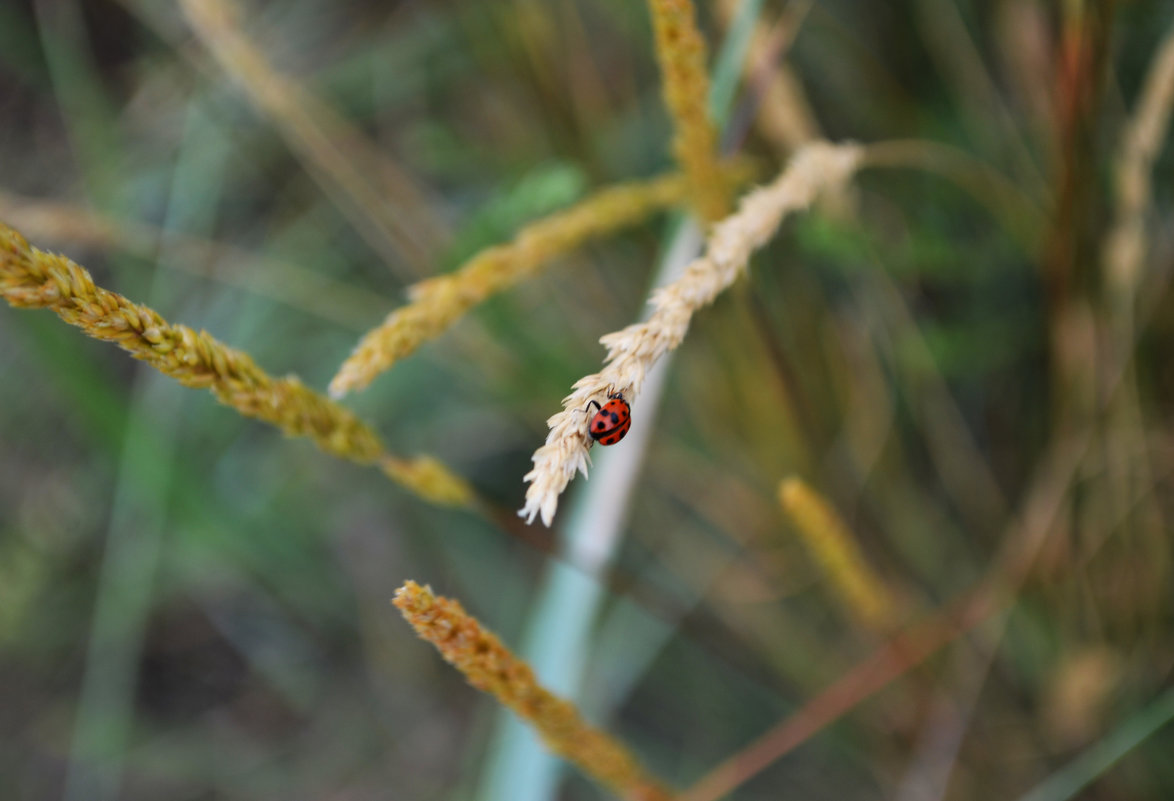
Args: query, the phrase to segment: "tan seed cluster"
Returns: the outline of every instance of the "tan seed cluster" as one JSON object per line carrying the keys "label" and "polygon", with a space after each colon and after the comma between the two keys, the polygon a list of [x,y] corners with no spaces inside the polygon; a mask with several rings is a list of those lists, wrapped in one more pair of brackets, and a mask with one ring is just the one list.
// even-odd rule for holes
{"label": "tan seed cluster", "polygon": [[464,674],[471,685],[492,695],[535,729],[550,750],[575,764],[589,776],[621,797],[633,801],[670,801],[671,795],[645,773],[631,753],[620,743],[605,733],[586,724],[574,706],[539,685],[530,666],[508,650],[497,637],[466,612],[458,601],[435,595],[430,589],[408,580],[397,592],[393,602],[420,636],[434,645],[446,660]]}
{"label": "tan seed cluster", "polygon": [[835,145],[821,141],[801,148],[777,180],[746,195],[737,212],[714,226],[703,255],[688,266],[680,279],[655,291],[649,301],[653,310],[648,320],[604,336],[600,341],[608,350],[603,369],[576,382],[561,411],[547,420],[550,430],[545,444],[533,455],[534,468],[523,478],[529,484],[525,505],[519,514],[531,522],[538,516],[549,526],[557,509],[559,497],[577,471],[587,475],[589,439],[585,410],[591,400],[602,404],[611,393],[622,393],[630,404],[638,396],[646,374],[659,357],[680,345],[695,312],[710,303],[744,271],[752,254],[769,240],[787,214],[807,208],[820,193],[842,187],[860,164],[862,149],[854,144]]}

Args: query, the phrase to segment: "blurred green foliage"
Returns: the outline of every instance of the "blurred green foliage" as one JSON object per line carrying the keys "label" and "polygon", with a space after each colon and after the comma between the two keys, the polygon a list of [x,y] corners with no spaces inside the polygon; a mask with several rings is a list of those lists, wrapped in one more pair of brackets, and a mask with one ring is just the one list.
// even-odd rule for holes
{"label": "blurred green foliage", "polygon": [[[633,504],[583,695],[662,777],[685,787],[849,670],[879,642],[843,618],[774,500],[778,480],[797,472],[828,496],[852,527],[866,556],[923,615],[972,588],[1016,536],[1056,443],[1084,441],[1002,640],[964,639],[744,785],[737,799],[909,799],[921,784],[949,799],[1017,797],[1147,706],[1171,680],[1174,652],[1170,315],[1172,149],[1158,158],[1144,281],[1118,357],[1097,248],[1112,218],[1111,159],[1154,52],[1174,20],[1168,3],[829,0],[812,5],[787,56],[830,139],[935,139],[981,159],[1043,212],[1026,242],[981,198],[922,170],[866,173],[844,210],[822,209],[793,223],[754,262],[750,278],[697,318],[677,358]],[[370,471],[337,461],[151,374],[144,366],[38,312],[0,310],[0,797],[16,799],[472,798],[479,783],[492,707],[411,634],[387,602],[405,577],[457,598],[508,643],[516,642],[548,554],[494,518],[432,508]],[[50,201],[124,225],[147,223],[163,232],[152,254],[83,237],[62,210],[23,230],[36,245],[69,253],[104,285],[248,352],[266,369],[323,387],[359,334],[402,300],[406,283],[374,254],[268,121],[209,59],[173,5],[130,0],[19,0],[0,5],[0,220]],[[438,273],[596,187],[667,169],[669,136],[644,4],[617,2],[291,2],[244,4],[245,30],[279,68],[351,120],[417,183],[448,236],[429,253]],[[561,260],[539,278],[493,300],[349,401],[399,452],[436,454],[505,511],[520,506],[529,458],[570,383],[599,366],[598,337],[638,318],[666,227],[660,219]],[[345,326],[322,290],[275,296],[234,282],[250,265],[211,257],[193,269],[167,243],[176,232],[231,245],[256,258],[301,266],[367,300]],[[1174,795],[1174,729],[1160,726],[1077,797],[1164,800]],[[1074,30],[1091,49],[1085,114],[1065,123],[1063,59]],[[749,122],[758,95],[744,83],[733,113],[736,148],[778,167],[785,158]],[[664,629],[664,650],[629,658],[626,639]],[[1112,669],[1079,683],[1088,649],[1109,649]],[[560,798],[599,798],[578,776],[564,783]],[[716,46],[722,27],[705,3],[701,25]],[[763,2],[763,24],[771,25],[784,4]],[[957,736],[956,754],[933,751]]]}

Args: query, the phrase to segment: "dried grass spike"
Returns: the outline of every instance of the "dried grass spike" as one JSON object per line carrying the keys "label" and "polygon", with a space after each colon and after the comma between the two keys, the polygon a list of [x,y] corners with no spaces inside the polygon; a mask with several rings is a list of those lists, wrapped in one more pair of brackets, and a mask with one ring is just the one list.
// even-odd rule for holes
{"label": "dried grass spike", "polygon": [[428,456],[421,456],[408,460],[385,456],[380,460],[379,465],[385,474],[401,485],[409,488],[418,495],[437,504],[451,506],[469,506],[474,500],[472,488],[436,459]]}
{"label": "dried grass spike", "polygon": [[548,527],[552,521],[561,495],[577,470],[586,476],[590,440],[583,411],[591,401],[604,403],[610,394],[618,392],[634,405],[648,371],[662,354],[677,347],[686,335],[693,313],[711,302],[743,272],[753,252],[769,241],[786,214],[807,208],[820,193],[842,187],[859,165],[863,150],[854,144],[833,145],[822,141],[803,147],[775,182],[746,194],[737,212],[715,225],[707,242],[706,254],[689,265],[680,279],[655,291],[650,300],[653,310],[648,320],[600,338],[608,351],[602,371],[579,379],[563,402],[563,410],[549,418],[547,442],[532,455],[534,467],[523,479],[530,484],[521,514],[530,523],[539,515]]}
{"label": "dried grass spike", "polygon": [[[382,460],[387,474],[413,491],[440,503],[466,503],[472,493],[464,482],[434,461],[401,462],[388,455],[376,433],[347,409],[303,385],[296,377],[274,378],[258,367],[246,353],[228,347],[205,332],[166,322],[156,311],[95,285],[89,272],[71,260],[33,248],[18,232],[0,222],[0,295],[13,307],[48,308],[92,338],[112,342],[149,365],[189,387],[209,389],[220,401],[246,416],[268,421],[290,436],[307,436],[326,452],[367,466]],[[397,472],[386,468],[388,461],[411,467]]]}
{"label": "dried grass spike", "polygon": [[670,801],[671,795],[644,772],[636,760],[624,746],[605,733],[586,724],[572,704],[538,685],[531,668],[507,649],[495,635],[483,628],[476,619],[467,614],[459,602],[434,595],[430,588],[409,580],[397,592],[393,602],[420,636],[435,645],[445,660],[462,672],[473,686],[492,695],[535,729],[549,749],[575,764],[588,775],[622,798],[634,801]]}
{"label": "dried grass spike", "polygon": [[709,86],[706,64],[706,43],[696,26],[695,11],[691,0],[648,0],[656,37],[656,55],[661,68],[664,96],[675,124],[674,155],[688,177],[693,189],[693,199],[699,215],[708,223],[727,215],[730,206],[729,186],[723,179],[718,167],[717,135],[706,108]]}

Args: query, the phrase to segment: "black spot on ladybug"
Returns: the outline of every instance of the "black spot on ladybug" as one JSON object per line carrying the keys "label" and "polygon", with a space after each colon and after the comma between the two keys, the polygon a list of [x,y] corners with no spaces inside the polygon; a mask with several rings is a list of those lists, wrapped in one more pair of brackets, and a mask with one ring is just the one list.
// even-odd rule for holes
{"label": "black spot on ladybug", "polygon": [[618,441],[619,437],[614,435],[601,440],[604,445],[611,445]]}
{"label": "black spot on ladybug", "polygon": [[619,415],[614,412],[610,413],[610,418],[613,424],[615,424],[619,422]]}
{"label": "black spot on ladybug", "polygon": [[604,421],[600,420],[595,423],[594,429],[601,432],[604,428]]}

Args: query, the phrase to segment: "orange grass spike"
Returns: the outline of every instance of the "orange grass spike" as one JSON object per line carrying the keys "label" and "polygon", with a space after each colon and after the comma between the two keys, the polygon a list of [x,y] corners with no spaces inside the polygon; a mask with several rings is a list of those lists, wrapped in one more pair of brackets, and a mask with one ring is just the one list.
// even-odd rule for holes
{"label": "orange grass spike", "polygon": [[0,295],[13,307],[49,309],[93,338],[115,343],[124,350],[186,386],[211,390],[218,400],[244,415],[271,423],[290,436],[307,436],[326,452],[363,465],[377,464],[387,475],[428,500],[448,505],[466,505],[472,502],[472,491],[463,481],[431,459],[400,459],[387,453],[377,434],[348,410],[302,384],[296,377],[274,378],[257,366],[248,354],[225,345],[206,333],[166,322],[156,311],[96,285],[89,272],[69,259],[31,247],[18,232],[0,222]]}
{"label": "orange grass spike", "polygon": [[571,703],[549,692],[538,684],[531,668],[507,649],[500,640],[466,612],[458,601],[436,595],[427,587],[408,580],[397,592],[393,602],[420,636],[437,647],[444,659],[462,672],[473,686],[492,695],[534,728],[550,750],[578,766],[582,771],[620,797],[629,801],[671,801],[673,796],[645,772],[627,749],[607,734],[586,724]]}
{"label": "orange grass spike", "polygon": [[648,0],[656,38],[656,55],[661,70],[665,100],[674,121],[675,133],[673,145],[674,155],[686,174],[692,187],[693,199],[698,215],[706,222],[713,222],[727,215],[731,209],[730,185],[723,179],[718,162],[717,135],[706,106],[709,90],[709,81],[706,69],[706,42],[696,27],[695,10],[691,0]]}

